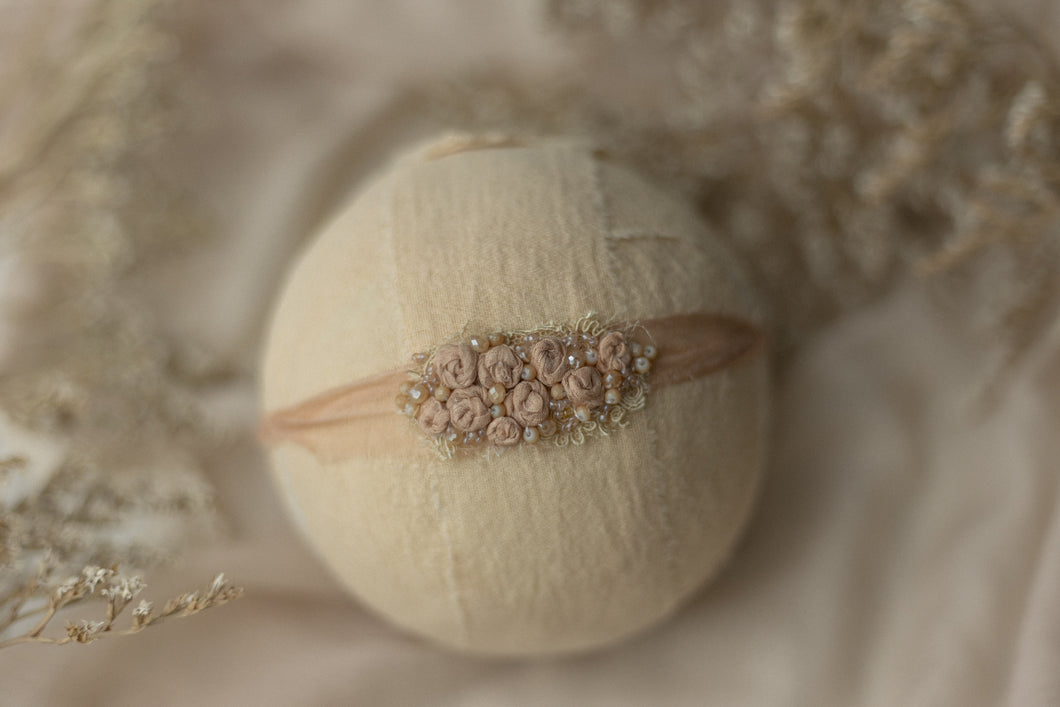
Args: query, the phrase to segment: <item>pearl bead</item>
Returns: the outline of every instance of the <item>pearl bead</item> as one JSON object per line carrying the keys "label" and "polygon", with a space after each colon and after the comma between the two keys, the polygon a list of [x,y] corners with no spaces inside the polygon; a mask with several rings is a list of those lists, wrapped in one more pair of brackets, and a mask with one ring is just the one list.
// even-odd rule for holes
{"label": "pearl bead", "polygon": [[643,347],[642,355],[649,360],[653,360],[657,355],[657,349],[654,345],[648,344]]}
{"label": "pearl bead", "polygon": [[587,349],[584,356],[586,364],[591,365],[595,365],[598,361],[599,357],[598,352],[594,349]]}
{"label": "pearl bead", "polygon": [[603,376],[603,384],[606,389],[618,389],[624,381],[623,376],[618,371],[610,371]]}
{"label": "pearl bead", "polygon": [[525,381],[530,381],[536,379],[537,372],[534,366],[530,364],[528,364],[523,367],[521,375],[521,379]]}
{"label": "pearl bead", "polygon": [[578,405],[574,407],[574,415],[579,421],[584,422],[588,421],[591,417],[591,412],[588,406],[584,405]]}
{"label": "pearl bead", "polygon": [[452,391],[447,387],[443,385],[439,385],[434,388],[433,394],[434,398],[441,402],[445,402],[449,397]]}
{"label": "pearl bead", "polygon": [[496,346],[504,344],[507,342],[507,337],[504,333],[497,332],[490,335],[488,339],[490,346]]}
{"label": "pearl bead", "polygon": [[561,400],[566,398],[567,394],[565,389],[562,383],[557,383],[551,386],[551,397],[555,400]]}
{"label": "pearl bead", "polygon": [[504,417],[507,415],[507,411],[506,407],[504,403],[498,403],[493,405],[490,409],[490,413],[492,418],[496,419],[497,418]]}
{"label": "pearl bead", "polygon": [[488,396],[491,402],[495,404],[498,404],[503,402],[506,396],[507,391],[504,385],[499,383],[495,383],[488,389]]}
{"label": "pearl bead", "polygon": [[427,399],[429,392],[426,386],[419,382],[411,387],[408,394],[409,400],[418,405]]}
{"label": "pearl bead", "polygon": [[488,338],[480,335],[476,335],[469,338],[469,345],[476,353],[484,353],[489,349],[490,345]]}
{"label": "pearl bead", "polygon": [[616,405],[620,403],[622,398],[621,392],[616,389],[613,388],[606,390],[604,398],[606,404],[611,405]]}
{"label": "pearl bead", "polygon": [[400,392],[403,396],[407,396],[413,384],[411,381],[404,381],[399,387]]}
{"label": "pearl bead", "polygon": [[637,373],[644,374],[649,373],[651,366],[651,362],[646,358],[642,356],[638,356],[634,361],[634,368]]}
{"label": "pearl bead", "polygon": [[526,442],[530,443],[534,443],[538,441],[540,434],[537,428],[531,427],[526,427],[523,433],[523,437]]}
{"label": "pearl bead", "polygon": [[633,357],[638,357],[642,355],[643,349],[642,345],[637,342],[631,342],[630,349]]}
{"label": "pearl bead", "polygon": [[544,422],[537,426],[542,437],[551,437],[557,432],[557,423],[552,419],[546,419]]}

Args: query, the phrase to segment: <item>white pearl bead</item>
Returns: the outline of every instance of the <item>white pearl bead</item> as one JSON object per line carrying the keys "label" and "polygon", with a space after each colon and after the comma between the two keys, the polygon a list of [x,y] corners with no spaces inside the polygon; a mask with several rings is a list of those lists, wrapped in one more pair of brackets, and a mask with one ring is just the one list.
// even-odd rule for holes
{"label": "white pearl bead", "polygon": [[540,434],[537,428],[531,427],[527,427],[524,431],[523,436],[524,440],[529,443],[534,443],[538,441]]}
{"label": "white pearl bead", "polygon": [[650,361],[644,356],[638,356],[634,361],[634,368],[637,373],[644,374],[648,373],[650,371],[651,365]]}

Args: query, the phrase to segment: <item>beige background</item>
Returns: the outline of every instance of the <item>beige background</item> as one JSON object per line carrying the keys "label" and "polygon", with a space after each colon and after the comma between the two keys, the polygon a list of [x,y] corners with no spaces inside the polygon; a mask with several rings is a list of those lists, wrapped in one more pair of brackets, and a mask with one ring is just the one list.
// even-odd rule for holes
{"label": "beige background", "polygon": [[[183,567],[156,574],[149,595],[158,596],[207,580],[220,568],[248,587],[248,597],[235,605],[129,639],[58,649],[27,647],[0,655],[4,702],[17,705],[132,704],[733,705],[1051,704],[1060,699],[1060,535],[1057,476],[1060,331],[1052,331],[1009,379],[994,406],[983,407],[975,383],[985,364],[955,318],[932,309],[915,283],[823,334],[794,361],[779,392],[777,434],[759,515],[727,573],[685,613],[639,640],[609,652],[570,661],[531,663],[469,660],[422,645],[371,617],[343,594],[297,540],[265,480],[263,457],[249,441],[211,462],[234,536]],[[387,110],[388,85],[411,68],[453,65],[445,62],[549,56],[516,6],[477,2],[425,13],[422,4],[350,5],[320,1],[296,4],[220,3],[198,9],[203,79],[213,92],[216,124],[210,143],[189,148],[189,168],[223,215],[228,239],[213,250],[176,263],[158,298],[169,321],[236,353],[257,350],[263,316],[295,243],[319,216],[318,195],[357,145],[361,172],[386,143],[375,120]],[[476,44],[463,32],[474,19]]]}

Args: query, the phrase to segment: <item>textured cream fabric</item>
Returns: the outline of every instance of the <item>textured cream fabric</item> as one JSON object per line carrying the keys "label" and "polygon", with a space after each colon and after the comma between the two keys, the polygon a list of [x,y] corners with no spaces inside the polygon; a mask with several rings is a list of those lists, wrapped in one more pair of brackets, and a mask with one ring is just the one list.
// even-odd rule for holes
{"label": "textured cream fabric", "polygon": [[[248,439],[258,413],[246,405],[247,441],[209,461],[235,537],[178,565],[149,573],[148,599],[160,600],[206,581],[221,569],[248,588],[247,597],[232,605],[133,637],[59,649],[27,646],[0,655],[5,705],[367,705],[621,707],[928,705],[1038,707],[1060,703],[1060,505],[1059,468],[1060,328],[1040,340],[1033,355],[1007,377],[990,407],[974,395],[992,366],[991,354],[970,338],[969,309],[941,312],[915,284],[879,307],[859,312],[814,341],[786,370],[778,392],[776,427],[760,508],[724,574],[684,611],[638,639],[584,658],[547,661],[483,661],[446,651],[401,634],[354,603],[292,533],[265,474],[267,464]],[[207,141],[187,145],[193,183],[220,209],[225,240],[173,262],[149,290],[172,328],[244,362],[257,358],[261,325],[291,251],[328,200],[320,193],[335,175],[362,174],[389,144],[378,136],[397,77],[418,70],[434,77],[464,60],[503,66],[553,60],[563,54],[533,31],[534,4],[398,0],[386,3],[235,1],[190,4],[201,38],[193,67],[211,92],[211,111],[219,122]],[[1043,35],[1056,36],[1058,4],[1004,3],[1006,9],[1025,9]],[[253,395],[249,381],[231,393]]]}
{"label": "textured cream fabric", "polygon": [[[709,378],[656,391],[626,431],[581,446],[517,448],[498,456],[438,460],[410,429],[403,449],[323,465],[302,449],[280,444],[274,460],[312,541],[340,577],[370,606],[400,624],[444,643],[472,651],[518,654],[586,649],[622,639],[667,615],[720,566],[746,522],[758,482],[767,397],[766,357],[761,354]],[[628,320],[703,310],[755,318],[755,306],[734,261],[681,204],[619,167],[599,161],[583,145],[555,140],[533,146],[480,149],[429,160],[421,148],[410,153],[329,227],[295,270],[272,327],[264,375],[266,408],[279,409],[328,389],[399,366],[410,354],[469,332],[527,328],[575,320],[589,311]],[[377,424],[404,424],[398,417]]]}

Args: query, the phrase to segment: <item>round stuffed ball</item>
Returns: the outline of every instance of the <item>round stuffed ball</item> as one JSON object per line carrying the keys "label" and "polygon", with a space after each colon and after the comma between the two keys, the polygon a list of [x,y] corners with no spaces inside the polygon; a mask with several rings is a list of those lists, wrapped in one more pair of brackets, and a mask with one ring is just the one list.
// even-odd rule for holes
{"label": "round stuffed ball", "polygon": [[[442,645],[477,654],[534,655],[584,651],[616,643],[668,618],[720,569],[746,525],[759,485],[769,394],[767,357],[761,352],[703,378],[651,390],[644,408],[629,415],[628,426],[580,445],[521,444],[497,453],[464,454],[442,459],[423,442],[420,430],[397,414],[365,423],[399,429],[397,442],[331,458],[297,444],[279,443],[271,448],[274,471],[298,523],[324,562],[364,605],[404,629]],[[760,324],[760,306],[734,255],[684,202],[576,140],[543,139],[525,144],[446,143],[401,156],[318,236],[293,269],[276,307],[264,360],[263,395],[267,413],[408,363],[410,355],[474,332],[517,331],[575,321],[588,313],[620,321],[639,321],[681,313],[716,312]]]}

